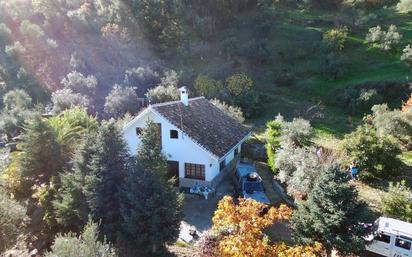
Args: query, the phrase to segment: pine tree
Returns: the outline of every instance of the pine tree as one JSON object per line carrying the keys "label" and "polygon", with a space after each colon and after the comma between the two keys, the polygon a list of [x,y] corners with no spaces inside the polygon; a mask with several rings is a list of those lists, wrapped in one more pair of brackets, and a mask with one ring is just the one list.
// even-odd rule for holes
{"label": "pine tree", "polygon": [[165,177],[154,172],[141,170],[136,164],[131,169],[127,177],[127,181],[123,187],[121,199],[121,206],[122,228],[123,236],[130,245],[149,251],[156,252],[158,248],[167,243],[173,242],[178,238],[180,223],[183,217],[182,209],[183,201],[183,195],[177,192],[173,187],[172,181],[167,181]]}
{"label": "pine tree", "polygon": [[57,176],[59,172],[63,170],[66,164],[66,160],[61,147],[57,140],[56,134],[52,127],[44,120],[39,116],[35,116],[33,120],[26,125],[23,135],[23,142],[21,146],[23,152],[19,160],[19,167],[21,170],[22,178],[24,178],[22,185],[22,192],[32,193],[31,187],[35,185],[39,185],[44,183],[48,183],[53,176]]}
{"label": "pine tree", "polygon": [[119,226],[120,208],[120,189],[125,177],[129,157],[127,148],[120,132],[114,122],[103,122],[100,128],[98,134],[95,139],[94,152],[91,156],[90,166],[89,166],[91,174],[86,177],[85,186],[85,192],[92,216],[96,220],[101,220],[102,224],[102,231],[107,237],[112,242],[116,241],[117,234]]}
{"label": "pine tree", "polygon": [[160,138],[160,132],[156,124],[152,121],[148,121],[144,130],[141,136],[141,146],[137,153],[137,161],[140,167],[144,170],[163,174],[165,175],[167,171],[167,160],[166,156],[162,152],[162,150],[159,138]]}
{"label": "pine tree", "polygon": [[357,201],[357,193],[354,186],[348,184],[348,176],[336,167],[325,167],[319,170],[320,176],[319,180],[305,202],[298,204],[298,208],[293,214],[291,221],[291,225],[294,239],[297,243],[306,244],[316,241],[322,243],[330,257],[331,250],[334,248],[341,252],[344,256],[351,253],[360,253],[364,248],[364,243],[362,236],[367,232],[357,226],[365,217],[364,206]]}
{"label": "pine tree", "polygon": [[92,175],[89,165],[92,156],[94,152],[93,144],[95,135],[91,134],[86,137],[82,145],[73,157],[73,167],[72,171],[61,174],[61,188],[57,194],[56,198],[53,202],[53,206],[55,210],[57,223],[67,228],[71,231],[79,232],[83,228],[87,221],[90,210],[86,200],[84,189],[87,178]]}

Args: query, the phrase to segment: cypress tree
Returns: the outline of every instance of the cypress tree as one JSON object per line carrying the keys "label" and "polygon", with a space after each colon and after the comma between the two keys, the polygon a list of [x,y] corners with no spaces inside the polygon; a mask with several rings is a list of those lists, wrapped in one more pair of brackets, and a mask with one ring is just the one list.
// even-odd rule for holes
{"label": "cypress tree", "polygon": [[63,153],[61,145],[58,143],[55,131],[48,123],[39,116],[35,116],[34,119],[28,122],[24,129],[23,138],[23,143],[20,145],[23,152],[19,160],[19,166],[23,180],[22,181],[22,192],[32,193],[32,186],[48,183],[52,177],[58,175],[59,172],[63,170],[66,164],[66,159]]}
{"label": "cypress tree", "polygon": [[361,237],[368,232],[359,226],[359,222],[366,219],[364,205],[358,202],[358,195],[353,185],[348,184],[349,179],[347,175],[340,171],[338,167],[324,167],[320,169],[320,178],[309,195],[307,201],[298,204],[298,208],[293,214],[291,221],[291,225],[293,232],[293,237],[296,242],[302,244],[309,244],[315,241],[322,243],[326,250],[329,257],[333,248],[335,248],[345,256],[352,253],[358,254],[364,250],[364,241]]}
{"label": "cypress tree", "polygon": [[76,152],[73,158],[73,167],[72,171],[61,174],[61,188],[57,194],[56,198],[53,202],[53,206],[55,210],[57,223],[67,228],[71,231],[80,232],[82,228],[86,225],[90,211],[88,204],[86,200],[85,189],[86,179],[90,176],[92,176],[91,170],[89,165],[94,151],[94,142],[95,134],[87,135],[80,148]]}
{"label": "cypress tree", "polygon": [[154,122],[149,120],[146,125],[141,136],[141,146],[137,152],[137,160],[140,167],[144,170],[164,174],[162,175],[166,176],[167,169],[167,158],[162,152],[160,141],[160,132]]}
{"label": "cypress tree", "polygon": [[142,143],[139,149],[135,163],[131,167],[122,191],[121,204],[122,232],[123,236],[130,245],[137,246],[141,249],[148,252],[156,252],[158,248],[177,239],[182,218],[183,195],[178,193],[173,186],[173,180],[167,180],[166,176],[167,166],[167,161],[166,157],[162,152],[159,137],[159,131],[154,123],[149,121],[141,137]]}
{"label": "cypress tree", "polygon": [[115,242],[119,226],[120,208],[120,189],[124,180],[129,158],[128,151],[125,143],[120,132],[113,121],[102,123],[95,141],[93,153],[91,157],[89,168],[90,168],[90,175],[85,178],[85,192],[92,216],[96,220],[101,220],[102,224],[102,231],[110,241]]}
{"label": "cypress tree", "polygon": [[135,164],[130,170],[127,179],[122,191],[121,203],[122,233],[127,242],[131,245],[148,252],[155,252],[166,243],[170,243],[175,241],[179,234],[180,223],[183,217],[182,207],[183,205],[183,195],[177,192],[173,186],[173,182],[168,180],[164,177],[155,172],[142,170]]}

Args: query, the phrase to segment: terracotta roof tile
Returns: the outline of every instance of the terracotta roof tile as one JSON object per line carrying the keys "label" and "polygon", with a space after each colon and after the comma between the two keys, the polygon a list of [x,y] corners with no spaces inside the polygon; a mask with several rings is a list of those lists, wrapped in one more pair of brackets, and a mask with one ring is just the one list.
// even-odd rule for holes
{"label": "terracotta roof tile", "polygon": [[154,109],[174,125],[179,128],[191,138],[201,145],[207,150],[220,158],[222,157],[237,144],[250,133],[251,130],[240,123],[235,119],[229,116],[209,102],[206,98],[201,97],[189,99],[189,104],[187,107],[179,101],[162,104],[154,105],[151,107]]}

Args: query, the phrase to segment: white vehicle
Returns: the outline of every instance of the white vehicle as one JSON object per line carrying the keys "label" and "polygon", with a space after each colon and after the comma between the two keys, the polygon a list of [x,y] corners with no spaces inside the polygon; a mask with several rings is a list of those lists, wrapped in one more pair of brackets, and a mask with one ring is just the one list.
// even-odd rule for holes
{"label": "white vehicle", "polygon": [[396,257],[412,257],[412,223],[409,223],[394,219],[384,217],[380,217],[376,222],[377,228],[376,232],[365,239],[372,242],[366,246],[367,250],[379,256]]}

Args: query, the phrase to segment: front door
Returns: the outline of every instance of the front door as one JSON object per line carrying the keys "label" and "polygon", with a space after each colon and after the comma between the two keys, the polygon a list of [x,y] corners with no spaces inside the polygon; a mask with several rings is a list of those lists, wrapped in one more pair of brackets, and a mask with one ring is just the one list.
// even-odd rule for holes
{"label": "front door", "polygon": [[179,186],[179,162],[175,161],[167,161],[168,171],[168,178],[174,178],[175,180],[174,186]]}

